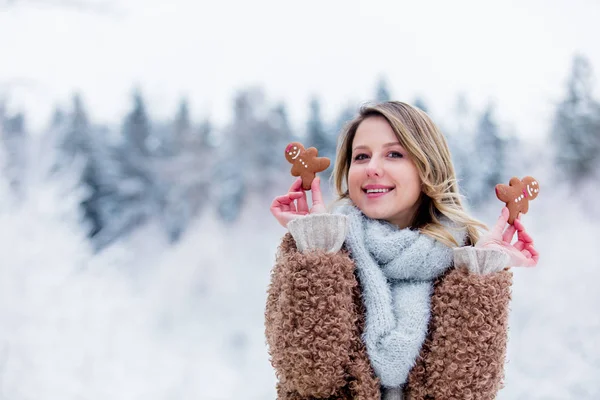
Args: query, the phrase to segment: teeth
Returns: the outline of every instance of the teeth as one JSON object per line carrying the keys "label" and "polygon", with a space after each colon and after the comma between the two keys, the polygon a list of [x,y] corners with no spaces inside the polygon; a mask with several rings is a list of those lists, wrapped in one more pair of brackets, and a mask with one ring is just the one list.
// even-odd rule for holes
{"label": "teeth", "polygon": [[369,193],[379,193],[388,192],[392,189],[367,189],[366,192]]}

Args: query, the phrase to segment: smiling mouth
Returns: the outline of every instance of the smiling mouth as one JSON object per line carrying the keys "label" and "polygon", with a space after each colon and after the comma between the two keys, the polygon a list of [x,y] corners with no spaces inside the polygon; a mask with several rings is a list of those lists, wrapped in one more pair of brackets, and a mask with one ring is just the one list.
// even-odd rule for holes
{"label": "smiling mouth", "polygon": [[385,189],[363,189],[363,192],[367,194],[380,194],[387,193],[393,190],[395,188],[389,188]]}

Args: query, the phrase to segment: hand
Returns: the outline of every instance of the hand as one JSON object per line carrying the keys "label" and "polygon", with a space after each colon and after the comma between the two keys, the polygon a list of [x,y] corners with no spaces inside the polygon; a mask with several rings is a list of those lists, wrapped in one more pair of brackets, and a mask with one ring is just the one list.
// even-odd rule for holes
{"label": "hand", "polygon": [[[517,267],[519,266],[532,267],[536,266],[539,259],[539,253],[533,246],[533,240],[530,235],[526,232],[524,225],[520,222],[520,214],[515,220],[513,225],[506,226],[509,216],[509,212],[508,208],[504,207],[502,213],[493,229],[481,237],[474,247],[480,248],[491,248],[503,251],[510,256],[509,266]],[[517,231],[517,240],[513,245],[511,242],[514,236]]]}
{"label": "hand", "polygon": [[326,213],[326,208],[322,198],[322,194],[320,188],[320,178],[316,176],[311,185],[312,199],[313,206],[309,210],[306,193],[302,188],[302,179],[298,178],[293,184],[286,195],[276,197],[271,204],[270,210],[277,220],[283,227],[287,228],[287,224],[292,220],[309,214]]}

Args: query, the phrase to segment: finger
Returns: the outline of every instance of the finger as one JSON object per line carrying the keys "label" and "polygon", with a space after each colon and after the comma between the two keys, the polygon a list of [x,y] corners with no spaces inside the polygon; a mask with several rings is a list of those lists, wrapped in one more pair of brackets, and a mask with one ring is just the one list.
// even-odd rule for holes
{"label": "finger", "polygon": [[278,219],[279,219],[284,212],[286,212],[289,207],[284,205],[279,204],[274,202],[271,207],[270,210],[273,215]]}
{"label": "finger", "polygon": [[290,197],[294,200],[296,200],[296,204],[292,203],[294,212],[295,211],[301,213],[304,211],[309,211],[307,210],[301,210],[297,207],[299,202],[301,202],[302,198],[306,199],[306,195],[303,191],[301,192],[295,192],[289,193]]}
{"label": "finger", "polygon": [[491,232],[493,237],[497,239],[503,238],[502,237],[502,232],[503,232],[508,220],[509,216],[509,212],[507,207],[504,207],[501,212],[501,214]]}
{"label": "finger", "polygon": [[513,246],[515,248],[519,251],[521,252],[522,250],[526,248],[526,244],[525,243],[521,241],[517,241]]}
{"label": "finger", "polygon": [[288,194],[276,197],[272,204],[272,208],[273,206],[286,205],[290,205],[293,201],[302,196],[302,193],[298,192],[290,192]]}
{"label": "finger", "polygon": [[316,177],[313,181],[311,185],[313,207],[317,205],[324,205],[322,194],[320,187],[320,178]]}
{"label": "finger", "polygon": [[515,220],[515,226],[517,230],[517,234],[518,240],[523,242],[527,244],[533,244],[533,240],[531,236],[526,232],[525,228],[521,222],[517,220]]}
{"label": "finger", "polygon": [[513,238],[516,231],[516,227],[513,225],[509,225],[504,232],[502,236],[502,240],[507,243],[511,243]]}
{"label": "finger", "polygon": [[539,253],[534,247],[529,245],[520,251],[519,258],[520,260],[519,265],[528,267],[532,267],[536,266],[539,260]]}
{"label": "finger", "polygon": [[292,192],[288,193],[288,197],[289,195],[292,200],[297,200],[306,195],[305,194],[305,193],[301,191],[295,191],[297,192]]}
{"label": "finger", "polygon": [[287,196],[282,196],[275,198],[271,204],[270,208],[271,212],[275,214],[279,214],[279,213],[284,210],[282,209],[287,206]]}
{"label": "finger", "polygon": [[276,197],[273,201],[271,205],[271,211],[274,213],[279,214],[282,212],[293,210],[295,211],[296,209],[295,205],[292,202],[302,194],[295,192],[289,194]]}
{"label": "finger", "polygon": [[302,178],[300,177],[298,177],[294,182],[290,188],[288,192],[297,192],[302,191]]}
{"label": "finger", "polygon": [[537,265],[538,260],[539,256],[535,256],[527,250],[525,250],[524,249],[523,254],[526,258],[525,262],[524,263],[526,267],[533,267]]}
{"label": "finger", "polygon": [[539,252],[532,246],[528,246],[527,250],[531,255],[532,259],[535,261],[536,265],[539,259]]}
{"label": "finger", "polygon": [[300,193],[300,197],[298,197],[297,202],[297,206],[298,212],[304,212],[308,213],[309,210],[307,197],[305,191],[301,191],[303,192],[298,192]]}
{"label": "finger", "polygon": [[523,231],[521,232],[519,232],[518,236],[519,240],[529,245],[532,245],[534,242],[532,238],[527,232]]}

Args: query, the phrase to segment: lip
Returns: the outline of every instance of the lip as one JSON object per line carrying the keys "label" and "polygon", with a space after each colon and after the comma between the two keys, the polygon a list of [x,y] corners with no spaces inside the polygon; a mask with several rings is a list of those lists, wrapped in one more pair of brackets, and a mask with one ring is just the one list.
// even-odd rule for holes
{"label": "lip", "polygon": [[370,184],[363,187],[362,188],[363,191],[365,191],[369,189],[391,189],[395,188],[392,186],[380,185],[374,184]]}
{"label": "lip", "polygon": [[[366,197],[370,199],[373,198],[378,198],[386,195],[392,192],[395,188],[393,187],[378,185],[368,185],[363,188],[363,192],[365,193]],[[370,193],[366,193],[367,188],[368,189],[390,189],[390,190],[386,192]]]}
{"label": "lip", "polygon": [[391,191],[387,192],[373,193],[366,193],[367,198],[371,199],[372,198],[378,198],[386,195],[390,193]]}

